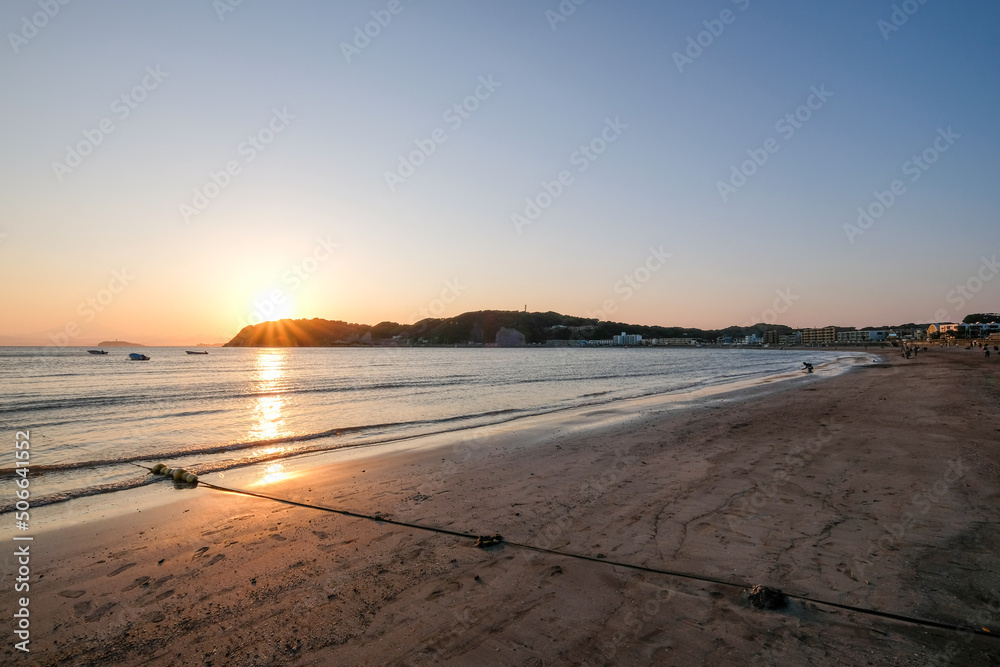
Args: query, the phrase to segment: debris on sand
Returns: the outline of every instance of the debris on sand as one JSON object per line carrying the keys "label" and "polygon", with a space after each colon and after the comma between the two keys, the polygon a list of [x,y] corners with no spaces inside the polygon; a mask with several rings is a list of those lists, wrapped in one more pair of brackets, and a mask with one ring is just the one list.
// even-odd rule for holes
{"label": "debris on sand", "polygon": [[503,535],[497,534],[493,536],[478,536],[474,545],[476,548],[486,548],[500,545],[503,541]]}
{"label": "debris on sand", "polygon": [[783,608],[787,603],[787,598],[784,593],[779,590],[759,585],[756,585],[748,591],[748,597],[752,606],[759,609],[773,610]]}

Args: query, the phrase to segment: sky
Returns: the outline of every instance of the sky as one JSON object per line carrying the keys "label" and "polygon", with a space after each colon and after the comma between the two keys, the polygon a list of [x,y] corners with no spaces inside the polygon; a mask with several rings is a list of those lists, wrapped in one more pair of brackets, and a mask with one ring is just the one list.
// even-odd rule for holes
{"label": "sky", "polygon": [[1000,4],[991,1],[895,0],[794,1],[372,0],[349,2],[237,0],[114,1],[8,0],[0,6],[0,184],[0,344],[92,345],[113,338],[148,344],[222,343],[248,324],[284,317],[403,323],[485,309],[548,311],[631,323],[710,328],[766,322],[798,327],[853,326],[960,320],[968,313],[1000,311],[997,231],[1000,82]]}

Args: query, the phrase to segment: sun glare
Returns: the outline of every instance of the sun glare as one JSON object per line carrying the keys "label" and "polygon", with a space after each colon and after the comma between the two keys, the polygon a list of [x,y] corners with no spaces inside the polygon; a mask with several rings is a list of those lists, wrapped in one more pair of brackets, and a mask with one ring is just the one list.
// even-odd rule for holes
{"label": "sun glare", "polygon": [[269,350],[258,353],[256,375],[253,390],[258,394],[253,405],[253,421],[248,436],[249,440],[269,440],[285,435],[283,411],[287,399],[279,393],[283,385],[282,381],[286,368],[286,352]]}
{"label": "sun glare", "polygon": [[263,469],[263,474],[257,482],[251,484],[251,486],[262,486],[276,483],[290,479],[298,475],[298,473],[286,470],[284,464],[280,462],[274,462],[266,465]]}

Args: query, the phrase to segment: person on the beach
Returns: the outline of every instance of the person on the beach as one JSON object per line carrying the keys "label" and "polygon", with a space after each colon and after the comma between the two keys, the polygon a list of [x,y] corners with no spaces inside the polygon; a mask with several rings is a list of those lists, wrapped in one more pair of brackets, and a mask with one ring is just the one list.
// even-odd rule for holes
{"label": "person on the beach", "polygon": [[990,356],[990,351],[988,346],[986,346],[985,349],[985,358],[987,358],[987,360]]}

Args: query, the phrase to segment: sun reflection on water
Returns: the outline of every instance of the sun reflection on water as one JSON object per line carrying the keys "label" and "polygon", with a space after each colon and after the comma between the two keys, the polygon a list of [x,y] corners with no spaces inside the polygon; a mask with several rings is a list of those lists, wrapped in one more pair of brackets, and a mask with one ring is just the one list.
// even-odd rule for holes
{"label": "sun reflection on water", "polygon": [[286,405],[286,398],[279,393],[283,385],[283,380],[287,366],[287,352],[282,350],[267,350],[260,353],[257,357],[256,375],[253,381],[253,388],[256,393],[263,394],[256,397],[253,405],[252,422],[248,436],[249,440],[266,440],[280,437],[286,433],[283,409]]}

